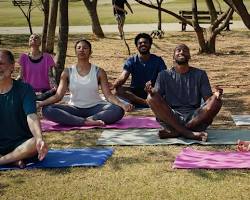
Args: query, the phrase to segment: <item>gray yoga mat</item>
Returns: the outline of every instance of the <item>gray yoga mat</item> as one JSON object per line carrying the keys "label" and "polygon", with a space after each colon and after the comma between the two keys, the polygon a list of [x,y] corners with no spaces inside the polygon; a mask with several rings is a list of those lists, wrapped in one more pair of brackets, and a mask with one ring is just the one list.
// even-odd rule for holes
{"label": "gray yoga mat", "polygon": [[250,125],[250,115],[232,115],[233,120],[237,126],[244,125]]}
{"label": "gray yoga mat", "polygon": [[243,140],[250,140],[250,130],[229,130],[223,129],[225,130],[213,129],[207,130],[208,134],[208,142],[203,142],[194,140],[186,139],[181,137],[179,138],[159,139],[158,134],[158,129],[140,129],[118,130],[114,130],[108,129],[110,130],[104,130],[101,135],[97,142],[97,145],[162,145],[179,144],[188,145],[192,144],[211,145],[217,145],[236,144],[238,139]]}

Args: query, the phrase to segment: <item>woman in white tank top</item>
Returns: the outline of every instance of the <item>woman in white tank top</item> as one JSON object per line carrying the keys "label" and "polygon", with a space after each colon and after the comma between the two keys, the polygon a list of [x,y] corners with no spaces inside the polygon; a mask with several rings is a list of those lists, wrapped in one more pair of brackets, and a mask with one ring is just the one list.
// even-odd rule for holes
{"label": "woman in white tank top", "polygon": [[[38,106],[43,107],[43,116],[48,119],[55,122],[66,125],[82,126],[83,125],[98,125],[100,126],[113,123],[121,119],[126,111],[131,111],[134,107],[130,104],[124,104],[115,96],[111,92],[108,86],[107,74],[104,70],[90,63],[89,60],[91,53],[91,44],[86,40],[78,40],[75,45],[75,50],[77,58],[77,64],[73,65],[62,72],[60,82],[56,94],[48,99],[38,103]],[[54,104],[60,101],[66,93],[68,88],[70,92],[70,100],[68,105]],[[99,92],[99,85],[105,97],[106,101],[101,98]]]}

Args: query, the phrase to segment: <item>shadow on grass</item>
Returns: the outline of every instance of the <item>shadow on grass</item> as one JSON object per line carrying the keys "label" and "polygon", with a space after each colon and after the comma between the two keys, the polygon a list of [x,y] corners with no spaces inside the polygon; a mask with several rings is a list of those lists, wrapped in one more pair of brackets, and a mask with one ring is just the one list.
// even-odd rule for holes
{"label": "shadow on grass", "polygon": [[6,184],[0,183],[0,196],[4,195],[5,191],[8,189],[9,185],[10,184]]}
{"label": "shadow on grass", "polygon": [[79,130],[62,132],[58,133],[59,132],[54,132],[46,133],[45,136],[46,140],[48,143],[50,148],[74,148],[85,147],[96,146],[96,141],[101,133],[102,130],[100,129],[94,129],[90,130]]}
{"label": "shadow on grass", "polygon": [[246,90],[245,92],[239,91],[241,92],[233,93],[227,93],[223,95],[224,102],[223,105],[224,108],[229,111],[233,114],[241,113],[242,110],[243,112],[249,110],[249,105],[246,105],[244,101],[238,98],[238,97],[242,96],[246,96],[250,94],[250,90]]}
{"label": "shadow on grass", "polygon": [[242,177],[246,177],[246,172],[247,174],[249,170],[245,169],[246,170],[242,169],[232,170],[231,169],[227,170],[210,170],[212,169],[206,170],[202,169],[198,169],[196,170],[191,170],[190,174],[191,173],[194,174],[194,175],[210,181],[217,182],[219,181],[220,182],[224,180],[227,176]]}
{"label": "shadow on grass", "polygon": [[[152,147],[146,147],[141,146],[139,147],[137,146],[132,148],[137,148],[137,150],[135,154],[133,153],[131,154],[127,152],[121,152],[117,153],[122,155],[116,155],[112,156],[109,160],[109,164],[113,170],[117,171],[122,170],[126,166],[140,165],[141,163],[142,165],[149,164],[153,164],[158,163],[156,164],[167,163],[172,163],[175,158],[174,154],[168,151],[164,150],[158,150],[158,148],[164,148],[161,146],[157,147],[153,147],[155,149],[151,150],[150,148]],[[116,151],[119,151],[120,148],[125,148],[127,147],[122,147],[118,146],[120,147],[116,147]],[[120,150],[123,151],[123,149]]]}

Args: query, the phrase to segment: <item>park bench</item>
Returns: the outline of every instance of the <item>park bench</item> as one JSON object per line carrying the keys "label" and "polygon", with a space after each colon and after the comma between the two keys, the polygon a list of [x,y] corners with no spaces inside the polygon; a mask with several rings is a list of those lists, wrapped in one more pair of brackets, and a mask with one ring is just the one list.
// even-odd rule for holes
{"label": "park bench", "polygon": [[11,2],[13,3],[12,4],[15,6],[27,6],[31,3],[30,2],[29,0],[16,0]]}
{"label": "park bench", "polygon": [[[197,11],[198,20],[199,24],[211,24],[211,20],[209,11]],[[188,19],[186,20],[192,19],[192,11],[180,10],[182,11],[179,11],[180,16],[181,16],[186,19]],[[232,21],[233,17],[231,17],[229,22],[225,29],[225,30],[229,31],[230,29],[230,24],[234,23]],[[178,22],[181,23],[181,27],[182,31],[186,31],[186,27],[187,25],[186,23],[181,21],[182,22]],[[221,12],[217,12],[218,15],[222,14]]]}

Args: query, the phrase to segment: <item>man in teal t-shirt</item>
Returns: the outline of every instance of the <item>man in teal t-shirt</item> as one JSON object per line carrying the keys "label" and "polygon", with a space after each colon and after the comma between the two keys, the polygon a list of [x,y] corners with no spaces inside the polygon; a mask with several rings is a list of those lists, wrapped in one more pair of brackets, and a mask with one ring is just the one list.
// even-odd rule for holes
{"label": "man in teal t-shirt", "polygon": [[6,50],[0,50],[0,122],[0,165],[9,164],[15,164],[21,167],[24,167],[24,160],[28,158],[32,157],[38,154],[38,159],[41,160],[46,156],[48,150],[46,144],[43,140],[41,132],[40,123],[38,118],[36,114],[36,107],[35,94],[32,89],[30,85],[12,79],[11,75],[14,69],[14,65],[15,63],[13,55],[10,51]]}

